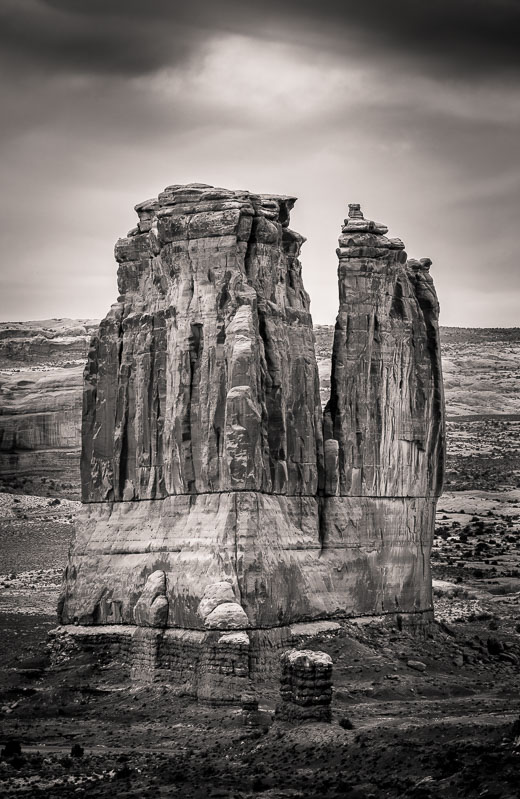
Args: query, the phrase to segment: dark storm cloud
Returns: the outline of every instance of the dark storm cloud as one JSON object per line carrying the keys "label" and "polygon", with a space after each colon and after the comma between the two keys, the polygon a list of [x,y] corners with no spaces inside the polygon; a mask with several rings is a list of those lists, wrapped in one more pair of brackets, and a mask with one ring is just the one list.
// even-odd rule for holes
{"label": "dark storm cloud", "polygon": [[186,59],[203,39],[224,32],[231,32],[304,42],[314,39],[317,46],[378,58],[414,59],[419,70],[466,77],[500,73],[516,73],[520,68],[520,2],[512,0],[367,0],[264,0],[260,3],[245,3],[241,0],[182,0],[15,0],[4,2],[0,15],[0,44],[30,61],[58,68],[137,74],[176,64]]}
{"label": "dark storm cloud", "polygon": [[118,74],[132,76],[154,71],[166,65],[175,65],[185,61],[201,38],[201,32],[196,28],[187,29],[180,20],[174,24],[170,17],[166,28],[161,19],[153,16],[141,18],[131,13],[123,14],[108,3],[103,13],[81,13],[80,3],[51,3],[44,0],[6,0],[0,8],[0,57],[18,69],[40,67],[46,71]]}
{"label": "dark storm cloud", "polygon": [[342,1],[326,0],[316,3],[311,0],[293,0],[293,10],[304,9],[309,16],[315,15],[317,20],[322,16],[348,30],[352,25],[369,39],[395,52],[405,52],[448,72],[477,73],[518,70],[520,66],[520,5],[518,0],[389,0],[350,0]]}

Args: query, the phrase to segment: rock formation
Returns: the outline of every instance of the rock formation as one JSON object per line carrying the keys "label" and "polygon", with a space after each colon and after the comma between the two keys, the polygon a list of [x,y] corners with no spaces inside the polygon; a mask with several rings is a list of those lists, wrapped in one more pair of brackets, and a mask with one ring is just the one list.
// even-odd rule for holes
{"label": "rock formation", "polygon": [[331,377],[331,395],[325,411],[326,439],[338,455],[338,463],[329,474],[330,493],[349,496],[410,497],[436,496],[440,493],[443,462],[443,403],[438,323],[438,302],[429,272],[430,259],[408,260],[401,240],[386,238],[387,227],[364,219],[358,205],[350,205],[349,217],[342,229],[338,250],[340,307],[335,329]]}
{"label": "rock formation", "polygon": [[78,441],[80,436],[81,418],[82,368],[56,369],[45,371],[27,369],[0,375],[0,471],[2,488],[21,490],[27,493],[70,497],[77,496],[79,477]]}
{"label": "rock formation", "polygon": [[408,260],[401,239],[386,238],[387,226],[364,219],[358,205],[351,205],[338,243],[340,307],[334,334],[330,398],[324,410],[325,494],[322,515],[322,545],[325,552],[330,549],[338,571],[345,567],[351,552],[356,558],[338,585],[355,597],[351,612],[361,605],[367,612],[410,611],[431,607],[429,552],[434,526],[436,501],[442,489],[444,465],[444,406],[438,324],[439,306],[429,271],[430,259]]}
{"label": "rock formation", "polygon": [[0,484],[2,488],[21,490],[27,493],[73,497],[79,496],[79,463],[83,370],[91,332],[99,326],[98,320],[79,320],[62,319],[33,322],[0,324]]}
{"label": "rock formation", "polygon": [[[407,262],[401,241],[386,238],[386,227],[364,220],[358,206],[352,206],[339,243],[340,310],[335,332],[330,400],[322,417],[312,323],[298,257],[304,238],[288,227],[294,197],[258,195],[194,184],[168,187],[159,197],[136,206],[139,225],[115,245],[120,296],[93,338],[88,357],[83,398],[82,497],[84,503],[66,576],[60,611],[63,624],[129,626],[142,662],[145,641],[157,666],[171,642],[190,630],[200,644],[200,662],[232,663],[231,674],[262,660],[261,648],[286,645],[296,623],[382,613],[432,614],[429,559],[435,504],[442,477],[443,411],[436,300],[426,262]],[[200,673],[195,693],[205,694],[209,664]]]}
{"label": "rock formation", "polygon": [[68,368],[74,365],[83,365],[87,354],[90,335],[99,328],[99,319],[80,319],[61,318],[19,322],[0,322],[0,363],[3,369],[9,366],[16,368],[32,366],[36,369],[59,367]]}
{"label": "rock formation", "polygon": [[298,650],[294,649],[283,653],[281,657],[281,686],[280,690],[281,702],[277,707],[276,714],[280,719],[290,721],[331,721],[332,679],[333,662],[329,655],[323,652],[307,650]]}

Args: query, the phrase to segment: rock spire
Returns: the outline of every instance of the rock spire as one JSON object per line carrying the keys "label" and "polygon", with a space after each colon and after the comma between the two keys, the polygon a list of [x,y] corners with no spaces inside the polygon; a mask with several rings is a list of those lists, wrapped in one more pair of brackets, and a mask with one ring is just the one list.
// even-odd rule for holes
{"label": "rock spire", "polygon": [[[288,226],[295,197],[266,195],[193,184],[169,186],[155,199],[136,205],[139,224],[115,245],[120,295],[92,340],[85,375],[83,408],[82,485],[83,507],[66,575],[60,611],[63,624],[201,631],[198,644],[214,651],[239,652],[242,674],[250,646],[250,664],[262,662],[261,651],[296,623],[382,613],[431,613],[430,547],[436,498],[441,488],[443,461],[443,404],[436,300],[427,260],[409,262],[400,239],[386,238],[387,226],[365,220],[358,205],[351,205],[338,245],[340,306],[334,341],[330,399],[322,416],[309,298],[303,286],[299,254],[304,238]],[[154,652],[161,650],[155,633]]]}

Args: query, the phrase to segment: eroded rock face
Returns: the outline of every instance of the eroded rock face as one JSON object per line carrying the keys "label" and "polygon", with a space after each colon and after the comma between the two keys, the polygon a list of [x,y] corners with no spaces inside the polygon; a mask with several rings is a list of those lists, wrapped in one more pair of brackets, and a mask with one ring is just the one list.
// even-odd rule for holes
{"label": "eroded rock face", "polygon": [[23,490],[28,493],[79,498],[79,454],[78,449],[81,423],[82,367],[38,369],[27,367],[22,369],[0,371],[0,487],[9,489]]}
{"label": "eroded rock face", "polygon": [[[442,478],[443,413],[437,326],[437,304],[425,262],[407,262],[401,241],[386,238],[386,227],[365,220],[354,205],[340,240],[340,311],[335,333],[330,399],[323,420],[312,325],[298,257],[303,238],[288,227],[294,198],[250,194],[194,184],[168,187],[158,198],[138,205],[139,225],[116,244],[120,296],[93,339],[85,375],[82,464],[83,507],[65,581],[62,622],[117,623],[198,630],[208,637],[239,631],[241,650],[259,631],[305,621],[366,614],[432,612],[429,560],[436,497]],[[220,637],[211,644],[215,652],[230,642]]]}
{"label": "eroded rock face", "polygon": [[53,496],[79,497],[79,459],[83,379],[82,375],[91,332],[99,326],[99,320],[50,319],[46,320],[0,324],[0,488]]}
{"label": "eroded rock face", "polygon": [[281,655],[281,685],[280,689],[281,703],[277,706],[276,714],[279,718],[290,721],[300,721],[304,720],[331,721],[332,679],[333,662],[329,655],[323,652],[308,650],[290,650]]}
{"label": "eroded rock face", "polygon": [[351,546],[358,555],[354,569],[347,567],[344,579],[363,575],[357,594],[363,607],[386,612],[393,610],[408,612],[432,606],[429,550],[433,535],[436,501],[442,489],[444,466],[444,404],[438,321],[439,306],[429,271],[430,259],[408,260],[402,240],[386,237],[387,226],[365,219],[358,205],[351,205],[337,248],[340,306],[334,334],[330,398],[324,410],[325,498],[322,502],[322,545],[340,572],[346,567]]}
{"label": "eroded rock face", "polygon": [[401,240],[386,238],[387,226],[364,219],[358,205],[350,205],[349,216],[342,229],[338,250],[340,307],[334,335],[330,399],[325,410],[325,432],[327,459],[327,493],[335,495],[391,497],[426,497],[439,495],[441,489],[444,459],[443,394],[438,322],[439,306],[429,271],[430,259],[408,260]]}
{"label": "eroded rock face", "polygon": [[134,619],[137,626],[154,627],[166,627],[168,618],[168,601],[166,597],[166,576],[164,571],[160,570],[156,570],[149,575],[141,595],[134,607]]}
{"label": "eroded rock face", "polygon": [[296,495],[317,493],[321,442],[321,414],[309,299],[303,288],[298,255],[303,238],[288,228],[289,212],[295,198],[262,196],[197,185],[170,187],[160,194],[158,201],[138,205],[139,227],[115,244],[120,298],[102,324],[89,353],[85,393],[82,474],[84,502],[156,499],[168,496],[240,490]]}
{"label": "eroded rock face", "polygon": [[198,610],[206,628],[211,629],[242,630],[250,626],[248,618],[240,604],[236,600],[232,586],[226,582],[219,582],[206,587],[203,597]]}

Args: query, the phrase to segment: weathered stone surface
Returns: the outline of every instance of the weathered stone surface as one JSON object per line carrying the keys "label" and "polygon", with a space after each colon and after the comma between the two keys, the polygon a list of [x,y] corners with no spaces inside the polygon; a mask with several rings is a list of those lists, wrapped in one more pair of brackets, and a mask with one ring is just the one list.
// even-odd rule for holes
{"label": "weathered stone surface", "polygon": [[0,372],[0,471],[2,485],[8,488],[23,489],[31,493],[49,495],[76,496],[79,488],[79,467],[78,448],[81,425],[81,403],[82,367],[58,368],[50,370],[27,368],[7,372]]}
{"label": "weathered stone surface", "polygon": [[[80,495],[79,463],[81,444],[82,365],[88,349],[87,323],[82,320],[51,320],[34,322],[9,323],[9,329],[14,326],[16,335],[1,338],[4,327],[0,324],[0,435],[0,487],[4,490],[77,499]],[[517,414],[520,410],[520,392],[515,390],[515,371],[520,363],[518,337],[514,329],[456,328],[440,328],[447,419],[451,420],[447,464],[454,485],[467,489],[474,461],[469,461],[476,445],[483,442],[482,431],[487,432],[492,447],[495,428],[477,417],[483,415]],[[331,358],[334,327],[330,325],[314,325],[322,408],[329,400]],[[67,348],[48,352],[47,344],[52,341],[57,348],[58,337],[47,339],[42,350],[35,342],[41,337],[30,334],[44,329],[50,324],[58,326],[66,323],[66,331],[78,331],[73,340],[80,341],[83,352],[77,347],[73,361]],[[73,424],[59,422],[63,418],[57,404],[59,396],[63,398],[65,412],[69,401],[64,399],[69,392],[73,392],[75,412]],[[39,448],[39,434],[53,429],[52,441]],[[39,405],[35,414],[27,400],[32,393]],[[516,472],[507,469],[506,457],[503,467],[513,486]],[[510,435],[504,430],[500,431],[503,420],[498,419],[499,436]],[[468,421],[472,426],[470,434],[472,443],[468,451]],[[483,488],[490,475],[483,475],[479,486]],[[507,447],[514,449],[514,437],[509,437]],[[470,416],[474,419],[455,421],[457,416]],[[26,447],[26,431],[30,431],[29,446]],[[516,423],[510,420],[506,423],[513,430]],[[18,446],[17,430],[23,431]],[[12,350],[17,341],[21,349]]]}
{"label": "weathered stone surface", "polygon": [[142,593],[134,608],[134,619],[136,624],[140,626],[159,627],[164,627],[167,625],[169,604],[166,595],[166,576],[164,571],[160,570],[156,570],[149,575]]}
{"label": "weathered stone surface", "polygon": [[[359,206],[352,206],[343,231],[338,252],[340,307],[334,335],[330,398],[324,410],[325,498],[322,502],[321,541],[340,574],[346,561],[344,549],[368,555],[353,568],[356,574],[364,576],[358,596],[371,597],[374,610],[388,612],[391,607],[408,611],[432,606],[429,554],[434,528],[436,500],[441,491],[444,466],[444,404],[438,323],[438,302],[429,273],[430,259],[408,260],[401,241],[386,238],[386,227],[363,219]],[[335,577],[334,586],[341,586],[341,578]]]}
{"label": "weathered stone surface", "polygon": [[407,662],[407,666],[415,670],[420,671],[425,671],[427,667],[426,666],[422,661],[412,660],[408,660]]}
{"label": "weathered stone surface", "polygon": [[[386,237],[386,226],[365,220],[358,205],[352,207],[340,240],[340,306],[334,344],[330,400],[322,417],[313,330],[298,257],[303,237],[288,228],[294,198],[257,195],[196,185],[168,187],[157,200],[138,205],[139,228],[116,244],[120,296],[93,338],[85,374],[82,463],[83,506],[66,575],[61,606],[63,623],[165,626],[197,632],[201,676],[196,692],[208,698],[217,681],[223,698],[234,674],[233,693],[289,640],[291,625],[352,616],[405,613],[431,615],[430,549],[436,500],[442,477],[443,414],[436,303],[426,260],[407,263],[401,242]],[[165,641],[142,631],[135,640],[144,669],[177,670],[175,658],[161,660]]]}
{"label": "weathered stone surface", "polygon": [[281,703],[277,706],[276,715],[281,719],[290,721],[301,720],[330,721],[331,715],[330,705],[332,698],[332,676],[333,662],[329,655],[323,652],[308,650],[293,650],[284,653],[280,658],[281,672],[281,685],[280,689]]}
{"label": "weathered stone surface", "polygon": [[[303,288],[298,254],[303,238],[285,227],[293,197],[268,198],[243,192],[234,193],[236,208],[220,210],[213,189],[192,186],[168,189],[159,199],[162,206],[148,232],[118,240],[115,251],[119,265],[119,300],[102,324],[89,353],[84,402],[84,432],[82,465],[84,502],[150,499],[171,495],[248,489],[291,494],[316,494],[321,453],[321,414],[309,299]],[[155,204],[145,203],[150,214]]]}
{"label": "weathered stone surface", "polygon": [[241,606],[236,602],[226,602],[219,605],[210,613],[205,617],[205,626],[210,629],[219,629],[224,630],[241,629],[250,626],[248,618]]}
{"label": "weathered stone surface", "polygon": [[98,593],[91,588],[103,584],[120,603],[124,623],[132,623],[132,604],[145,587],[142,572],[150,573],[161,567],[168,575],[169,624],[202,629],[205,625],[198,610],[207,586],[228,577],[252,625],[263,626],[305,619],[429,609],[429,544],[434,513],[434,501],[425,504],[403,499],[329,498],[320,513],[318,498],[271,496],[250,492],[202,495],[198,497],[178,496],[151,503],[87,504],[78,520],[74,560],[67,571],[67,599],[64,620],[70,622],[81,615],[95,619]]}
{"label": "weathered stone surface", "polygon": [[[338,442],[337,464],[329,457],[327,464],[327,491],[339,495],[391,497],[437,497],[441,491],[444,461],[443,392],[438,325],[438,302],[429,272],[430,259],[406,261],[406,252],[389,246],[389,240],[377,232],[384,227],[363,219],[358,206],[352,206],[347,226],[364,224],[375,233],[370,235],[370,247],[339,249],[339,276],[340,308],[336,324],[332,361],[331,395],[325,411],[325,438]],[[350,240],[360,244],[358,234]]]}
{"label": "weathered stone surface", "polygon": [[203,620],[219,605],[223,603],[236,602],[235,594],[231,585],[229,582],[221,581],[216,583],[211,584],[206,587],[198,609],[199,614]]}
{"label": "weathered stone surface", "polygon": [[10,365],[14,368],[33,367],[42,370],[48,370],[53,367],[67,368],[73,364],[83,365],[88,350],[90,336],[99,326],[99,319],[77,319],[64,318],[19,322],[0,322],[0,362],[3,371]]}
{"label": "weathered stone surface", "polygon": [[0,487],[9,489],[22,490],[28,493],[72,497],[79,496],[79,454],[81,423],[82,372],[88,348],[90,333],[100,323],[96,320],[55,319],[32,322],[0,324]]}
{"label": "weathered stone surface", "polygon": [[[297,625],[293,628],[276,628],[272,630],[238,631],[200,631],[175,628],[157,629],[119,624],[87,626],[73,625],[59,627],[50,633],[50,642],[53,662],[61,662],[80,652],[86,654],[95,651],[97,661],[106,666],[116,660],[119,668],[126,666],[132,679],[141,682],[166,682],[176,693],[205,700],[214,704],[237,703],[249,711],[257,710],[257,701],[252,694],[253,683],[280,678],[280,657],[291,647],[302,646],[305,640],[327,630],[332,633],[336,628],[329,622]],[[264,724],[271,722],[264,712],[256,719]]]}

